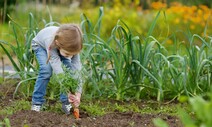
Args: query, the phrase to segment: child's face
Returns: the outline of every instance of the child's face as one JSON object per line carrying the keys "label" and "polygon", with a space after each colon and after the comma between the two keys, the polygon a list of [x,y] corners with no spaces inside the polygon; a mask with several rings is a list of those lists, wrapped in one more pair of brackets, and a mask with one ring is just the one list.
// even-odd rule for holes
{"label": "child's face", "polygon": [[58,41],[56,40],[55,40],[55,44],[59,51],[62,56],[67,57],[72,57],[74,55],[78,54],[80,52],[69,52],[61,48],[57,45]]}
{"label": "child's face", "polygon": [[65,57],[70,57],[74,55],[78,54],[78,52],[68,52],[65,50],[60,48],[59,50],[61,55]]}

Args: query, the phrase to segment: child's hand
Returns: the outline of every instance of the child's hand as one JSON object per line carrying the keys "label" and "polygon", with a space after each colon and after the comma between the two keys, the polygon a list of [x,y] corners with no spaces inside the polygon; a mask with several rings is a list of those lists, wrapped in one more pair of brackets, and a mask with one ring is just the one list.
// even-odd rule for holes
{"label": "child's hand", "polygon": [[81,95],[81,93],[78,93],[78,92],[74,94],[69,93],[68,96],[69,102],[73,104],[74,107],[79,107],[80,103]]}

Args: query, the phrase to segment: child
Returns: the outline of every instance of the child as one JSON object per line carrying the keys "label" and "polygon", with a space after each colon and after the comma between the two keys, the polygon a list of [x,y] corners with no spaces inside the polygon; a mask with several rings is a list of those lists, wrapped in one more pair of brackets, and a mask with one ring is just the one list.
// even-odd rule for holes
{"label": "child", "polygon": [[[73,24],[65,24],[58,27],[57,26],[53,26],[47,27],[41,30],[32,40],[32,48],[34,51],[40,67],[38,77],[35,84],[34,89],[34,91],[32,97],[32,105],[31,110],[38,111],[38,113],[41,109],[41,107],[45,101],[44,97],[46,93],[46,88],[52,74],[52,70],[55,74],[60,74],[64,72],[62,68],[62,64],[74,71],[76,70],[80,70],[81,68],[80,56],[79,54],[82,48],[82,34],[81,30],[77,25]],[[61,93],[60,96],[60,100],[62,103],[62,109],[67,115],[70,114],[70,111],[72,107],[70,103],[71,101],[75,107],[79,107],[82,90],[82,86],[81,82],[78,86],[77,93],[76,91],[75,95],[71,94],[69,96],[69,101],[67,95]]]}

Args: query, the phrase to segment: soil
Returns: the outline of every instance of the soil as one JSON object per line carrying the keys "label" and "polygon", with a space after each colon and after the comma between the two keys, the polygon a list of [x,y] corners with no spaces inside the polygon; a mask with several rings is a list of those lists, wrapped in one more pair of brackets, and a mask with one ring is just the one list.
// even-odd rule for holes
{"label": "soil", "polygon": [[[89,115],[86,111],[80,110],[80,119],[75,119],[72,114],[68,116],[62,113],[53,112],[47,111],[37,112],[29,110],[20,110],[11,115],[7,116],[7,118],[9,118],[11,126],[14,127],[155,127],[152,121],[155,118],[160,118],[167,122],[168,123],[170,127],[183,127],[181,122],[180,121],[176,116],[172,116],[167,114],[144,114],[132,112],[120,112],[116,111],[114,112],[108,113],[102,116],[95,116]],[[4,108],[10,105],[13,100],[12,95],[14,91],[14,87],[8,87],[8,85],[1,85],[0,83],[0,108]],[[4,116],[0,114],[0,121],[3,121],[5,116]]]}
{"label": "soil", "polygon": [[16,112],[16,113],[8,117],[10,119],[11,125],[11,127],[28,125],[30,127],[66,127],[70,126],[89,127],[129,127],[131,126],[136,127],[140,127],[144,126],[149,127],[154,127],[152,120],[153,118],[157,118],[159,117],[166,121],[167,121],[170,126],[171,127],[178,127],[182,126],[179,122],[177,118],[171,116],[159,114],[158,115],[144,114],[140,114],[131,112],[121,113],[119,112],[115,113],[111,113],[101,116],[97,117],[93,117],[81,114],[81,119],[77,120],[71,116],[66,116],[66,115],[49,112],[36,112],[28,110],[22,111]]}

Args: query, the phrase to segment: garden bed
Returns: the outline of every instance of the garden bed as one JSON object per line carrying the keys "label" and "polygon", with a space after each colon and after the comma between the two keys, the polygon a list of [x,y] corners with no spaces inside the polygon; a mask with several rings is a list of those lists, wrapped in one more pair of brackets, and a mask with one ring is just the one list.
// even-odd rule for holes
{"label": "garden bed", "polygon": [[178,127],[182,126],[177,118],[175,117],[164,114],[150,115],[152,114],[141,114],[132,112],[128,112],[124,113],[118,112],[109,113],[102,116],[94,117],[82,113],[81,111],[81,119],[79,120],[74,119],[72,116],[67,116],[63,114],[61,114],[50,112],[42,112],[38,113],[33,111],[27,110],[21,110],[23,111],[19,111],[12,115],[8,117],[10,119],[11,125],[12,127],[15,126],[20,126],[27,125],[31,127],[64,127],[71,126],[76,125],[74,126],[93,127],[120,127],[133,126],[138,127],[145,126],[152,127],[154,126],[152,120],[154,118],[161,118],[166,121],[167,121],[170,126],[173,127]]}
{"label": "garden bed", "polygon": [[[61,112],[62,111],[47,110],[40,112],[30,111],[30,97],[28,100],[24,100],[26,105],[20,107],[21,103],[16,103],[24,98],[19,98],[13,99],[12,97],[15,87],[14,85],[4,85],[0,85],[0,100],[1,98],[0,105],[1,108],[0,113],[0,121],[4,122],[6,117],[9,119],[11,126],[23,126],[27,125],[30,127],[64,127],[71,126],[96,127],[118,127],[127,126],[142,127],[140,126],[154,127],[153,119],[160,118],[167,122],[171,127],[181,127],[182,125],[179,119],[174,115],[170,115],[170,113],[160,112],[160,111],[156,113],[155,111],[145,112],[140,112],[125,110],[126,109],[119,110],[118,108],[110,111],[107,110],[104,114],[100,115],[93,114],[85,109],[84,106],[81,107],[80,112],[80,119],[78,120],[75,119],[72,114],[68,116]],[[99,103],[100,109],[104,107],[100,107],[105,105],[105,110],[108,105],[119,105],[123,107],[127,107],[131,105],[131,102],[115,101],[107,102],[109,101],[100,100]],[[140,109],[151,108],[147,103],[143,102],[133,102],[132,105],[137,105]],[[6,109],[9,107],[15,109],[6,115],[2,114],[2,110]],[[52,106],[57,105],[57,102],[51,102]],[[82,100],[82,105],[85,105],[89,102],[83,102]],[[87,104],[90,105],[95,104],[95,100],[93,103]]]}

